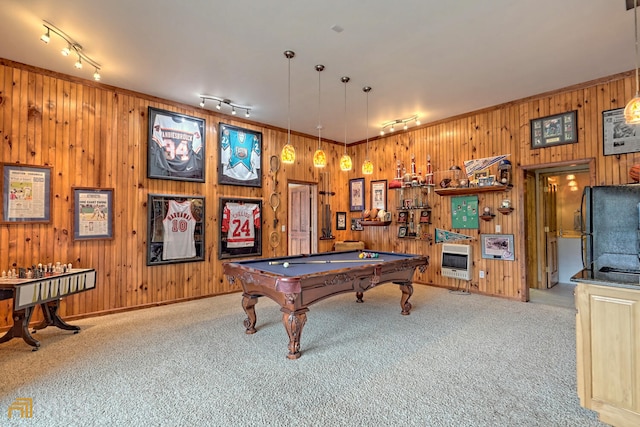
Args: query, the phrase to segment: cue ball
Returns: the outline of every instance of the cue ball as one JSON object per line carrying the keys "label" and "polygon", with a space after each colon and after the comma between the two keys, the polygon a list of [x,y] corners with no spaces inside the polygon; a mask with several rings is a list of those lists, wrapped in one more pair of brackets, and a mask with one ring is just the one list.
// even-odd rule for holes
{"label": "cue ball", "polygon": [[284,262],[283,265],[284,268],[288,268],[289,267],[289,263],[288,262]]}

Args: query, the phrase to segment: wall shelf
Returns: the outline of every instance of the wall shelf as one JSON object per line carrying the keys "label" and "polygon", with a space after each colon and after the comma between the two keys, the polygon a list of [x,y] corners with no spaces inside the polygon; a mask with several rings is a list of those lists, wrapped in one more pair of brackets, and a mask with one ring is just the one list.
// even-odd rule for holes
{"label": "wall shelf", "polygon": [[390,225],[392,221],[360,221],[360,224],[363,226],[386,226]]}
{"label": "wall shelf", "polygon": [[489,192],[495,192],[506,191],[510,190],[513,186],[505,185],[490,185],[492,186],[473,187],[451,188],[443,188],[435,189],[436,193],[441,196],[447,196],[468,195]]}
{"label": "wall shelf", "polygon": [[513,213],[514,208],[510,207],[511,208],[498,208],[497,210],[504,215],[509,215],[512,211]]}
{"label": "wall shelf", "polygon": [[485,221],[489,221],[493,219],[495,216],[495,214],[490,214],[486,215],[480,215],[479,218]]}

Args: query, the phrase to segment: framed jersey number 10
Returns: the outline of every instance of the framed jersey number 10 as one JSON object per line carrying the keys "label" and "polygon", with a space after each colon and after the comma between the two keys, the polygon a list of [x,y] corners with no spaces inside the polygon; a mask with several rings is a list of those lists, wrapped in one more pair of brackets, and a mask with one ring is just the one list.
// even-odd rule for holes
{"label": "framed jersey number 10", "polygon": [[183,262],[203,261],[205,244],[204,235],[205,202],[204,197],[150,194],[148,198],[148,244],[147,265],[154,265]]}
{"label": "framed jersey number 10", "polygon": [[262,228],[261,224],[262,202],[260,199],[248,199],[220,198],[220,222],[219,259],[231,258],[235,257],[258,256],[262,256]]}

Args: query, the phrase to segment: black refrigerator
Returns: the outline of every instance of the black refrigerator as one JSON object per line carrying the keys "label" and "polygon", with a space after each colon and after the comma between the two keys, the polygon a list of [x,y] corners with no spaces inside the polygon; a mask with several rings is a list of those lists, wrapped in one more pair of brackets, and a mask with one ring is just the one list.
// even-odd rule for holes
{"label": "black refrigerator", "polygon": [[583,245],[583,262],[585,269],[576,275],[586,279],[608,282],[638,284],[640,280],[640,184],[586,187],[583,194],[581,210]]}

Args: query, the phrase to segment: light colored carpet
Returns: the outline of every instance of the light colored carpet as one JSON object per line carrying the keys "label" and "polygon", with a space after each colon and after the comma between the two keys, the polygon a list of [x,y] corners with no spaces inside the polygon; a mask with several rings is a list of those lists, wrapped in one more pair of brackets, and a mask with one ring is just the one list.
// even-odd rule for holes
{"label": "light colored carpet", "polygon": [[[523,303],[476,295],[459,295],[437,288],[416,285],[411,316],[400,316],[400,290],[387,283],[365,293],[365,304],[356,304],[354,294],[346,294],[312,305],[302,336],[302,358],[293,361],[286,359],[287,339],[278,305],[264,298],[256,305],[258,333],[245,335],[240,294],[236,294],[71,322],[83,328],[77,336],[53,327],[37,332],[43,348],[34,353],[24,342],[15,339],[0,346],[0,426],[444,426],[600,426],[595,413],[581,408],[576,392],[575,351],[575,309],[545,305]],[[18,397],[34,398],[33,419],[7,418],[7,408]]]}

